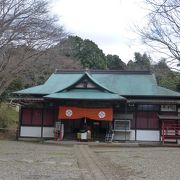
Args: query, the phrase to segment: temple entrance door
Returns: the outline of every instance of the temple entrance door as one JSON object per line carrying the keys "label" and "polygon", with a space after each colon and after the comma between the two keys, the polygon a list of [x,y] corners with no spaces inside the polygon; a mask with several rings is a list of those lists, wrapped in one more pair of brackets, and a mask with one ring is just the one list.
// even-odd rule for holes
{"label": "temple entrance door", "polygon": [[109,122],[107,121],[99,121],[87,119],[85,121],[84,117],[83,119],[70,120],[66,120],[62,121],[64,125],[64,139],[75,140],[77,139],[77,134],[78,132],[82,132],[82,130],[90,130],[91,132],[91,137],[93,141],[104,141],[105,139],[106,132],[108,131],[109,127]]}
{"label": "temple entrance door", "polygon": [[59,111],[58,118],[61,119],[64,123],[64,137],[77,138],[77,134],[79,138],[79,133],[81,133],[81,135],[88,130],[92,131],[91,132],[90,135],[91,133],[92,140],[105,140],[105,135],[109,128],[109,122],[112,122],[113,116],[113,111],[112,107],[106,108],[99,108],[101,107],[95,108],[87,108],[71,106],[61,106],[59,107]]}
{"label": "temple entrance door", "polygon": [[99,121],[91,120],[87,120],[87,126],[89,130],[90,128],[92,135],[92,139],[96,141],[97,140],[104,141],[106,133],[108,130],[109,126],[109,122],[105,121]]}

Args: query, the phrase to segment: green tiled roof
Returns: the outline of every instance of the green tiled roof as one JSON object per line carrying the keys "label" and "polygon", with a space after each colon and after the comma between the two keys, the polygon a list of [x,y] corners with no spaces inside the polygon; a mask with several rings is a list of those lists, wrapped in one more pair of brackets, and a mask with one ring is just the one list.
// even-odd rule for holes
{"label": "green tiled roof", "polygon": [[[108,71],[100,72],[96,71],[94,72],[86,73],[95,83],[103,88],[108,91],[116,93],[122,96],[160,96],[179,97],[180,99],[180,93],[158,86],[154,75],[146,72],[147,73],[137,72],[116,72]],[[84,76],[84,72],[62,72],[58,73],[53,73],[50,77],[43,85],[37,86],[16,92],[16,93],[21,94],[37,94],[46,95],[59,92],[65,89],[70,86],[76,82]]]}
{"label": "green tiled roof", "polygon": [[44,98],[57,99],[76,99],[93,100],[125,100],[125,98],[117,94],[101,91],[93,89],[75,89],[73,90],[60,92],[58,93],[53,93],[49,95],[45,96],[44,97]]}
{"label": "green tiled roof", "polygon": [[82,73],[72,74],[57,74],[53,73],[46,82],[42,85],[37,86],[29,88],[15,92],[15,93],[20,94],[40,94],[44,95],[54,93],[62,90],[69,86],[76,81],[79,80],[80,77],[82,77]]}
{"label": "green tiled roof", "polygon": [[152,91],[152,86],[157,85],[156,79],[155,79],[154,75],[150,74],[141,74],[133,73],[131,74],[92,74],[92,77],[95,79],[107,88],[114,92],[119,94],[123,96],[124,95],[148,95],[153,94]]}
{"label": "green tiled roof", "polygon": [[90,81],[96,85],[96,87],[97,87],[105,91],[107,91],[111,93],[114,93],[108,89],[104,86],[95,80],[89,73],[85,72],[79,79],[69,86],[62,90],[59,91],[62,91],[66,89],[67,89],[71,88],[69,89],[74,88],[72,87],[79,83],[83,80],[83,78],[89,79],[89,81]]}
{"label": "green tiled roof", "polygon": [[180,93],[170,90],[166,88],[160,86],[156,86],[154,89],[155,92],[153,93],[157,96],[177,96],[178,97],[179,96],[180,98]]}

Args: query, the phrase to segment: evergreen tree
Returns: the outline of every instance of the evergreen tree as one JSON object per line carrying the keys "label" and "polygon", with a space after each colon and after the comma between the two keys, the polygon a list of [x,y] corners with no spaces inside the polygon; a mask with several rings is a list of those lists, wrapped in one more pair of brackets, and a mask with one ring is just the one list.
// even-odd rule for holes
{"label": "evergreen tree", "polygon": [[137,52],[135,52],[134,55],[134,63],[131,59],[127,64],[127,70],[141,70],[139,71],[144,70],[149,70],[147,71],[151,70],[151,57],[149,56],[145,53],[142,55],[141,53]]}
{"label": "evergreen tree", "polygon": [[94,42],[87,39],[84,40],[77,36],[69,36],[68,39],[64,40],[63,43],[60,44],[60,48],[63,53],[67,56],[70,56],[80,61],[80,62],[83,67],[83,68],[98,69],[105,69],[106,67],[106,57],[102,50],[98,48],[98,47]]}
{"label": "evergreen tree", "polygon": [[120,59],[118,55],[111,55],[109,54],[106,56],[107,60],[107,67],[108,69],[117,70],[125,70],[126,68],[126,64]]}
{"label": "evergreen tree", "polygon": [[145,52],[142,56],[139,52],[136,52],[134,53],[135,57],[135,64],[138,66],[139,70],[150,70],[151,65],[150,61],[151,59],[149,55],[149,58]]}

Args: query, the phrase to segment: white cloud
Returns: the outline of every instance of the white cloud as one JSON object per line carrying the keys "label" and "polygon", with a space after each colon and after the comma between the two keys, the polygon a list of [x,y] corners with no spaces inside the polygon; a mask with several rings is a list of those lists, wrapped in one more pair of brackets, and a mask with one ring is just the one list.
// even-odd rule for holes
{"label": "white cloud", "polygon": [[144,8],[142,8],[143,4],[142,0],[53,0],[53,11],[60,16],[60,20],[68,31],[83,38],[89,39],[93,41],[103,50],[105,54],[115,54],[119,55],[122,60],[126,62],[131,59],[133,59],[134,53],[136,51],[143,53],[146,49],[142,45],[138,39],[138,36],[133,32],[131,28],[136,24],[143,24],[145,12]]}

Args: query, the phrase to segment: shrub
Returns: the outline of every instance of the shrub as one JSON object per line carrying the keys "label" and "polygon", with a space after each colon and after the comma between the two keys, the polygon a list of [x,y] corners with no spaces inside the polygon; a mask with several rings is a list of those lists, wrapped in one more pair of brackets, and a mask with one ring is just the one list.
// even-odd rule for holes
{"label": "shrub", "polygon": [[16,128],[17,126],[18,118],[18,114],[15,110],[14,108],[10,107],[4,103],[1,103],[0,106],[0,128]]}

